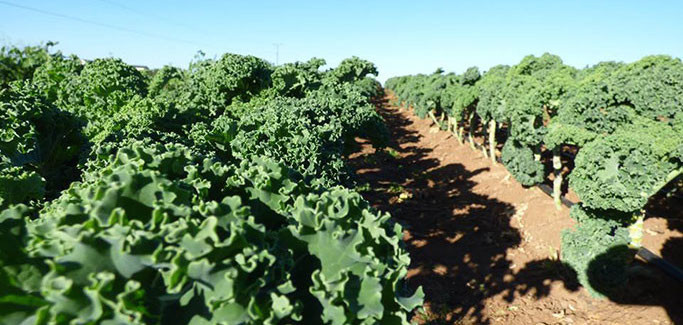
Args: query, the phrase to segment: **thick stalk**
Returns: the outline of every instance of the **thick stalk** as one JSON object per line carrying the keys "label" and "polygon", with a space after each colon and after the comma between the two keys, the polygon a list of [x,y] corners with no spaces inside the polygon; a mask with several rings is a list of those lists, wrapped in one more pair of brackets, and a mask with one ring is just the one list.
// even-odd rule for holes
{"label": "thick stalk", "polygon": [[460,133],[459,130],[457,116],[455,116],[451,119],[453,119],[453,126],[452,131],[459,143],[460,144],[462,144],[462,138]]}
{"label": "thick stalk", "polygon": [[476,150],[476,148],[474,144],[474,113],[470,113],[468,118],[469,124],[469,138],[468,140],[472,150]]}
{"label": "thick stalk", "polygon": [[642,246],[643,232],[644,214],[645,215],[644,211],[640,211],[635,217],[635,222],[628,227],[630,240],[629,247],[634,249],[638,249]]}
{"label": "thick stalk", "polygon": [[430,110],[428,114],[434,123],[439,127],[440,127],[440,124],[434,114],[433,111]]}
{"label": "thick stalk", "polygon": [[553,155],[552,160],[554,173],[553,188],[553,198],[557,209],[560,210],[562,205],[561,200],[561,187],[563,179],[562,173],[561,150],[561,146],[558,145],[557,147],[553,148],[552,153]]}
{"label": "thick stalk", "polygon": [[488,153],[486,147],[486,127],[488,124],[489,123],[485,120],[482,120],[482,132],[484,133],[483,136],[483,142],[485,143],[482,143],[481,150],[484,156],[484,157],[488,158]]}
{"label": "thick stalk", "polygon": [[496,148],[496,122],[493,118],[489,123],[489,143],[490,157],[493,164],[496,164],[496,152],[495,154]]}
{"label": "thick stalk", "polygon": [[540,145],[536,145],[538,146],[534,146],[533,150],[534,154],[534,160],[536,161],[540,161],[541,159],[541,152]]}
{"label": "thick stalk", "polygon": [[[643,227],[645,212],[643,209],[638,214],[634,216],[635,221],[628,227],[630,240],[629,247],[634,249],[638,249],[642,247],[643,231]],[[671,172],[666,178],[663,182],[655,186],[651,194],[652,195],[656,194],[660,190],[679,175],[683,173],[683,169],[679,169]]]}
{"label": "thick stalk", "polygon": [[680,175],[683,174],[683,168],[671,171],[663,181],[653,187],[652,191],[650,192],[649,196],[655,195],[656,194],[670,182],[676,178]]}

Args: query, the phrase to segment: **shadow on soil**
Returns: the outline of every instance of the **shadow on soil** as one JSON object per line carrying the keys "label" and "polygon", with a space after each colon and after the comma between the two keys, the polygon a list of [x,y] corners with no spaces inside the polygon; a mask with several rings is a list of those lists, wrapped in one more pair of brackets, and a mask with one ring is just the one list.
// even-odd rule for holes
{"label": "shadow on soil", "polygon": [[471,171],[458,164],[440,166],[439,160],[429,157],[431,149],[418,147],[419,134],[406,128],[411,123],[392,110],[387,110],[385,101],[379,108],[391,132],[392,142],[386,151],[367,150],[350,155],[350,165],[358,171],[358,181],[369,185],[363,195],[378,209],[389,212],[407,231],[404,238],[412,260],[409,283],[412,287],[422,286],[425,292],[428,312],[417,312],[416,320],[424,324],[451,323],[463,318],[478,324],[491,323],[483,313],[486,298],[501,294],[511,303],[516,295],[533,295],[538,298],[549,295],[551,281],[562,281],[569,290],[578,290],[575,272],[556,260],[541,260],[528,263],[522,270],[513,271],[514,267],[506,257],[507,250],[521,243],[521,234],[509,224],[516,211],[512,205],[473,192],[474,182],[471,177],[483,172],[488,172],[488,168]]}
{"label": "shadow on soil", "polygon": [[[411,122],[401,117],[399,112],[389,109],[387,99],[376,104],[391,132],[392,141],[385,152],[367,148],[351,155],[349,163],[357,171],[359,183],[368,185],[363,195],[374,207],[391,213],[395,220],[403,225],[406,230],[404,238],[412,259],[408,283],[414,288],[422,286],[426,294],[426,310],[417,312],[415,320],[423,324],[440,324],[463,323],[488,324],[492,321],[484,311],[486,299],[499,295],[511,303],[519,296],[532,296],[538,299],[550,295],[550,285],[557,280],[572,292],[579,289],[576,272],[560,261],[548,259],[529,262],[521,269],[516,268],[507,257],[508,249],[518,246],[522,239],[518,230],[510,226],[510,220],[515,214],[515,208],[509,204],[473,192],[474,182],[472,177],[489,169],[468,170],[459,164],[441,165],[438,160],[430,157],[431,149],[419,147],[420,134],[407,128]],[[630,277],[628,288],[617,293],[606,294],[609,299],[619,304],[642,305],[662,305],[675,323],[682,322],[683,298],[681,284],[651,266],[636,262],[631,267],[633,271]],[[683,223],[683,202],[679,199],[661,206],[669,206],[660,215],[668,215],[669,228],[681,230]],[[671,238],[664,246],[662,254],[665,259],[681,267],[683,242],[682,238]]]}

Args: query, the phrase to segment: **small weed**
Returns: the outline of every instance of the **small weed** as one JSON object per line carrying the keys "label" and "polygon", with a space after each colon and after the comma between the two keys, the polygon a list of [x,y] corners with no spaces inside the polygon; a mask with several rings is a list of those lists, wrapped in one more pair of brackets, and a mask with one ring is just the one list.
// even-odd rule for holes
{"label": "small weed", "polygon": [[416,317],[420,322],[424,324],[435,325],[450,324],[448,314],[449,310],[447,306],[443,305],[439,305],[434,308],[435,310],[428,311],[423,307],[416,311]]}
{"label": "small weed", "polygon": [[363,158],[363,161],[365,165],[375,165],[377,162],[377,157],[374,155],[368,155]]}
{"label": "small weed", "polygon": [[392,157],[392,158],[397,159],[401,158],[401,157],[400,153],[392,148],[386,148],[385,151],[386,153]]}
{"label": "small weed", "polygon": [[366,183],[359,185],[356,186],[355,189],[356,192],[361,193],[370,192],[372,189],[369,183],[366,182]]}
{"label": "small weed", "polygon": [[396,194],[404,192],[404,187],[399,184],[394,183],[389,186],[388,191],[389,193]]}

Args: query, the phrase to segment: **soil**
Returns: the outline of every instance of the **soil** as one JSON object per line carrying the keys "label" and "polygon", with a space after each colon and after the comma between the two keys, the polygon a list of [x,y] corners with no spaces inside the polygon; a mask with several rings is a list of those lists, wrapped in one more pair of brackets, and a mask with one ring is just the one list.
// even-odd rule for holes
{"label": "soil", "polygon": [[[392,134],[392,142],[385,151],[376,151],[366,140],[358,139],[360,150],[349,157],[361,184],[368,184],[363,195],[378,209],[390,212],[395,220],[404,226],[404,239],[412,259],[407,282],[413,289],[422,286],[426,295],[424,307],[415,313],[412,320],[420,324],[683,324],[683,285],[653,266],[636,261],[633,268],[635,276],[629,281],[629,294],[607,299],[594,298],[576,282],[576,273],[560,261],[561,231],[574,225],[567,207],[556,208],[552,199],[536,187],[525,188],[515,181],[502,165],[493,163],[480,152],[458,142],[450,133],[437,128],[430,119],[419,119],[410,111],[389,104],[392,98],[387,96],[378,106]],[[682,207],[677,200],[662,211],[651,213],[645,223],[644,246],[679,267],[683,267],[681,249],[683,249]]]}

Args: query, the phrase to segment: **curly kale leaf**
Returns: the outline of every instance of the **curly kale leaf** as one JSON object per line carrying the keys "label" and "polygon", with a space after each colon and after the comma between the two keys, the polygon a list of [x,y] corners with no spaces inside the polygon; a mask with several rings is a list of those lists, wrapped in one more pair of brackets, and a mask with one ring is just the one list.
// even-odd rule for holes
{"label": "curly kale leaf", "polygon": [[370,75],[378,75],[377,67],[372,62],[353,56],[353,57],[345,59],[335,68],[325,73],[324,78],[324,82],[330,84],[336,84],[348,82],[356,82]]}
{"label": "curly kale leaf", "polygon": [[313,58],[306,62],[299,62],[284,64],[275,68],[271,76],[272,82],[272,86],[278,95],[283,96],[301,98],[305,97],[308,92],[318,89],[322,84],[323,73],[319,71],[319,67],[326,65],[325,59]]}
{"label": "curly kale leaf", "polygon": [[[0,89],[8,87],[11,82],[15,81],[30,80],[37,69],[50,59],[49,48],[56,43],[49,42],[43,46],[28,46],[21,48],[10,46],[4,46],[0,48]],[[57,53],[55,56],[61,54]]]}
{"label": "curly kale leaf", "polygon": [[545,175],[545,169],[543,164],[539,161],[535,161],[533,151],[529,148],[518,143],[515,140],[511,139],[505,143],[501,153],[502,162],[508,170],[518,182],[525,186],[530,186],[543,182]]}
{"label": "curly kale leaf", "polygon": [[146,96],[146,80],[138,70],[119,59],[111,58],[97,59],[86,64],[79,75],[68,83],[68,105],[67,109],[90,122],[98,122],[109,117],[109,115],[116,112],[136,95]]}
{"label": "curly kale leaf", "polygon": [[245,56],[226,53],[218,61],[209,60],[198,62],[189,72],[189,77],[183,97],[178,105],[184,110],[191,111],[198,119],[205,119],[221,115],[226,107],[235,101],[246,102],[270,86],[271,65],[265,61],[253,56]]}
{"label": "curly kale leaf", "polygon": [[677,132],[665,123],[660,122],[637,120],[636,123],[618,130],[612,134],[597,139],[587,144],[579,152],[575,160],[575,168],[570,177],[570,184],[586,207],[597,209],[613,209],[626,212],[639,210],[646,204],[648,199],[680,172],[683,165],[676,153],[683,140],[683,134]]}
{"label": "curly kale leaf", "polygon": [[400,246],[401,226],[390,223],[387,215],[374,212],[358,194],[345,189],[312,188],[293,177],[293,172],[272,160],[254,157],[228,164],[196,155],[182,145],[146,145],[133,143],[120,149],[104,164],[87,172],[82,183],[77,183],[42,211],[40,217],[28,225],[28,250],[33,257],[44,259],[50,269],[42,281],[41,298],[48,303],[41,308],[41,316],[48,321],[152,323],[273,323],[284,322],[358,324],[376,323],[390,316],[407,325],[406,313],[421,303],[421,290],[411,298],[404,295],[402,282],[409,262],[407,254]]}
{"label": "curly kale leaf", "polygon": [[578,223],[574,230],[565,230],[562,234],[562,260],[573,268],[577,273],[579,282],[594,296],[599,297],[610,296],[618,290],[623,288],[628,279],[627,268],[630,261],[634,255],[628,248],[629,236],[625,221],[632,216],[616,211],[607,211],[591,210],[579,205],[574,205],[569,213]]}
{"label": "curly kale leaf", "polygon": [[509,71],[509,66],[501,65],[493,67],[485,73],[479,82],[477,82],[476,87],[479,92],[479,101],[477,102],[476,111],[479,116],[485,120],[494,120],[498,122],[503,122],[505,114],[505,102],[503,96],[504,92],[502,90],[505,86],[505,77]]}
{"label": "curly kale leaf", "polygon": [[657,56],[647,56],[633,63],[623,66],[615,72],[610,80],[610,87],[614,89],[616,101],[631,103],[638,115],[655,120],[667,120],[672,118],[680,111],[683,104],[683,63],[680,59],[662,55]]}
{"label": "curly kale leaf", "polygon": [[80,132],[80,125],[75,118],[51,105],[42,99],[37,88],[26,82],[17,82],[12,84],[10,89],[0,90],[0,177],[3,187],[0,191],[0,199],[7,204],[26,203],[30,201],[43,199],[44,194],[53,197],[78,177],[78,171],[76,166],[85,145],[85,141]]}

